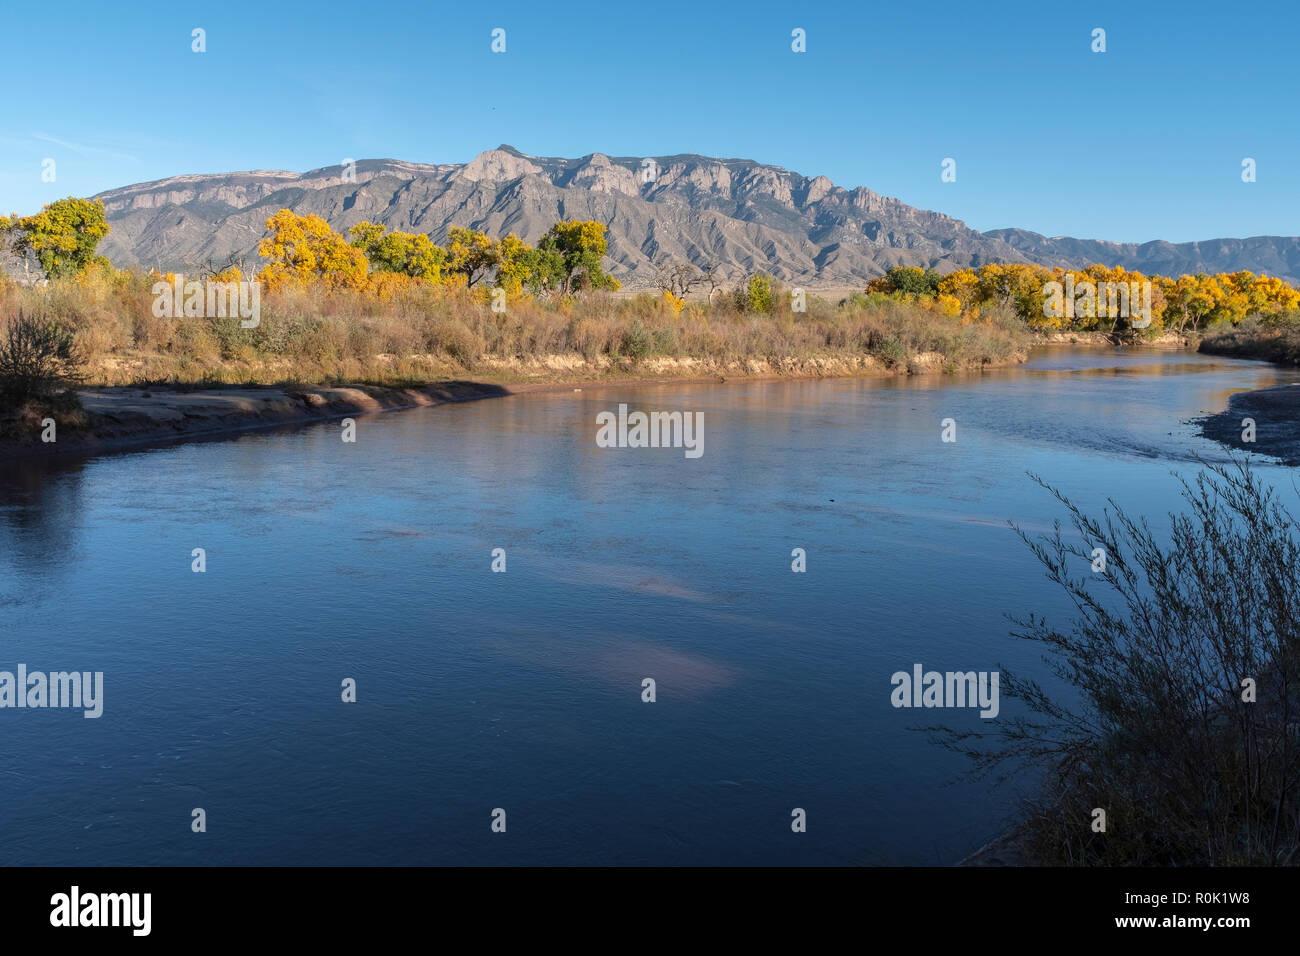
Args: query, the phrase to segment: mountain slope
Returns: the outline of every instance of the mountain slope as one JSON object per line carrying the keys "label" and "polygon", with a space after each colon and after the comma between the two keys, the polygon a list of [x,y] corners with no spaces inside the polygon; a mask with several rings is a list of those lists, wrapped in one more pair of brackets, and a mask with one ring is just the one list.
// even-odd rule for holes
{"label": "mountain slope", "polygon": [[1154,242],[1139,245],[1047,237],[1013,228],[980,233],[943,214],[921,210],[861,187],[846,191],[820,175],[812,178],[749,160],[713,158],[689,154],[653,158],[655,176],[642,182],[643,158],[592,155],[576,159],[531,157],[503,145],[464,164],[426,165],[390,160],[360,160],[353,171],[337,165],[304,173],[271,170],[179,177],[102,192],[112,230],[100,248],[116,265],[191,271],[242,259],[252,267],[267,218],[281,208],[319,215],[340,231],[367,219],[443,241],[450,225],[470,226],[498,236],[510,232],[535,243],[553,222],[566,218],[596,219],[609,225],[611,271],[630,288],[650,287],[655,265],[667,258],[714,266],[729,279],[758,269],[803,285],[858,285],[896,265],[928,266],[944,271],[994,261],[1081,267],[1098,261],[1146,272],[1231,271],[1242,268],[1300,280],[1300,239],[1263,237],[1177,244]]}

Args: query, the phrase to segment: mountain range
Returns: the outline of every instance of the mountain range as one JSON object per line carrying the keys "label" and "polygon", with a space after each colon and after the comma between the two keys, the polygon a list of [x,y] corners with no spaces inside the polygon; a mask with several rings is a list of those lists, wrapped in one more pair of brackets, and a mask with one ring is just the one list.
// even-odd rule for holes
{"label": "mountain range", "polygon": [[503,144],[463,164],[427,165],[388,159],[363,160],[300,173],[270,170],[180,176],[101,192],[112,230],[99,249],[116,265],[192,272],[241,262],[254,267],[266,219],[281,208],[320,216],[341,232],[365,219],[444,241],[449,226],[468,226],[499,236],[510,232],[535,243],[554,222],[567,218],[592,219],[608,224],[610,271],[630,289],[652,288],[657,265],[681,259],[733,279],[758,270],[807,287],[856,287],[896,265],[932,267],[942,272],[993,262],[1018,262],[1077,269],[1096,262],[1162,275],[1247,269],[1300,283],[1300,237],[1260,237],[1181,243],[1154,241],[1137,244],[1045,236],[1019,229],[974,230],[942,213],[919,209],[861,186],[846,190],[823,176],[811,177],[754,161],[687,154],[656,157],[612,157],[596,153],[576,159],[534,157]]}

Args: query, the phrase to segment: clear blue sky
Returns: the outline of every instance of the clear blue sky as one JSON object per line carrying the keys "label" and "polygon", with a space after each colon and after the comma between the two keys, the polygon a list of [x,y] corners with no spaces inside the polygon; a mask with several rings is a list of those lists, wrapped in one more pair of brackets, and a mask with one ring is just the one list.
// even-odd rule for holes
{"label": "clear blue sky", "polygon": [[[7,86],[0,123],[0,210],[31,213],[50,200],[178,174],[268,168],[306,170],[360,157],[459,163],[503,142],[535,155],[662,155],[683,152],[751,158],[879,192],[960,218],[980,230],[1016,225],[1050,235],[1134,241],[1300,234],[1300,121],[1295,50],[1300,46],[1300,7],[1295,0],[1244,3],[1038,0],[1034,2],[682,2],[675,0],[496,4],[335,0],[10,3],[3,14]],[[207,53],[191,53],[191,29],[207,30]],[[1089,50],[1094,27],[1107,29],[1107,53]],[[1257,183],[1241,182],[1242,158],[1258,161]],[[957,182],[940,182],[940,162],[957,159]],[[507,53],[489,51],[494,27],[506,29]],[[807,31],[807,53],[790,51],[795,26]],[[56,182],[42,182],[41,163],[56,160]]]}

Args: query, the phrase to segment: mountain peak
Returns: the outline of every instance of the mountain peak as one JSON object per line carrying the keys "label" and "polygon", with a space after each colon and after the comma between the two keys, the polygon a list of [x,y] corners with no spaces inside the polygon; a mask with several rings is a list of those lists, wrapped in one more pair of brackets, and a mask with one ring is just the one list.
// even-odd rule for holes
{"label": "mountain peak", "polygon": [[504,149],[495,149],[482,152],[468,163],[458,169],[457,173],[462,178],[474,182],[484,180],[499,182],[513,180],[526,175],[542,172],[541,168],[523,157],[515,151],[508,151]]}

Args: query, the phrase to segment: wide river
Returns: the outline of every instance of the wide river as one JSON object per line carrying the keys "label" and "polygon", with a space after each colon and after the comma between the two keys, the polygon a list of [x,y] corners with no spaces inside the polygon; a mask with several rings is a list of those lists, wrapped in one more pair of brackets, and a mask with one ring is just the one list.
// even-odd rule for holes
{"label": "wide river", "polygon": [[[102,671],[102,717],[71,709],[0,709],[0,836],[5,864],[948,864],[1000,833],[1027,781],[1000,786],[962,779],[963,759],[931,744],[920,725],[978,726],[972,711],[892,708],[890,675],[901,669],[1047,672],[1036,648],[1008,636],[1008,614],[1044,613],[1066,624],[1069,608],[1006,522],[1043,532],[1063,510],[1025,475],[1033,471],[1092,509],[1109,496],[1161,526],[1177,502],[1174,472],[1226,456],[1187,421],[1224,408],[1231,392],[1300,379],[1267,365],[1181,353],[1046,349],[1019,368],[959,377],[623,387],[496,399],[359,418],[356,443],[343,443],[338,422],[72,461],[0,464],[0,671]],[[703,412],[704,455],[688,459],[681,449],[598,448],[596,415],[623,402],[635,409]],[[1262,464],[1294,506],[1291,469]],[[806,810],[806,833],[791,832],[793,809]],[[794,548],[806,550],[806,573],[791,572]],[[506,550],[506,573],[491,571],[495,548]],[[642,702],[642,679],[655,680],[656,701]],[[940,440],[945,418],[956,421],[956,442]],[[506,811],[506,833],[492,832],[494,809]],[[205,810],[207,832],[192,831],[194,809]],[[206,552],[205,573],[192,571],[194,548]],[[356,681],[356,702],[342,701],[344,680]]]}

